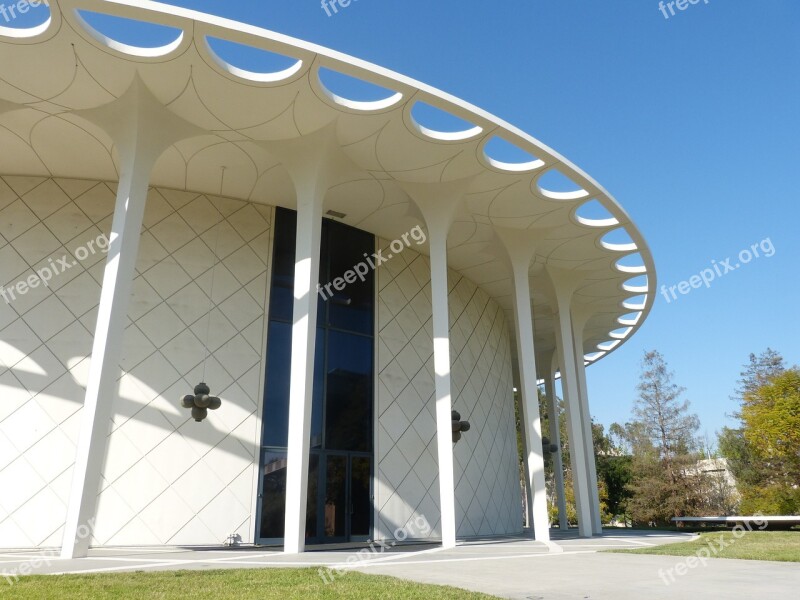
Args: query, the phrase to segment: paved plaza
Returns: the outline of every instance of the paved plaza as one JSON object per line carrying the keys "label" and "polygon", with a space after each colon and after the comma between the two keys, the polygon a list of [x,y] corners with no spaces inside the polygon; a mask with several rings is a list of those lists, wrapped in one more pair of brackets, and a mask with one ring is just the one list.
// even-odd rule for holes
{"label": "paved plaza", "polygon": [[420,544],[325,547],[297,555],[288,555],[275,548],[256,547],[238,548],[112,548],[92,549],[88,558],[61,560],[55,551],[7,551],[0,554],[0,569],[7,578],[26,571],[39,574],[80,573],[237,568],[318,567],[323,577],[334,585],[337,577],[347,569],[393,576],[424,583],[445,584],[513,599],[630,599],[705,598],[750,599],[758,597],[783,598],[800,585],[800,567],[792,563],[713,559],[671,579],[665,574],[685,557],[609,554],[601,551],[608,549],[631,549],[693,539],[693,534],[620,530],[606,530],[602,536],[582,539],[572,532],[553,532],[553,541],[547,545],[524,536],[460,541],[457,548],[446,551],[435,545]]}

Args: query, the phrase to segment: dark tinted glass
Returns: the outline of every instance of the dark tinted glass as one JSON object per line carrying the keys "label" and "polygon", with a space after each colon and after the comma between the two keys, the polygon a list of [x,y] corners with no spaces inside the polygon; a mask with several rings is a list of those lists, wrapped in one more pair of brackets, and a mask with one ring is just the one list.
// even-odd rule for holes
{"label": "dark tinted glass", "polygon": [[266,372],[263,423],[264,431],[263,446],[286,446],[288,441],[288,417],[290,379],[291,345],[291,324],[282,322],[270,321],[268,328],[267,363]]}
{"label": "dark tinted glass", "polygon": [[345,528],[347,511],[346,494],[347,457],[339,455],[327,455],[325,506],[324,511],[324,537],[329,538],[343,537],[347,534]]}
{"label": "dark tinted glass", "polygon": [[263,486],[262,491],[262,508],[260,530],[260,538],[280,538],[284,536],[285,514],[286,472],[286,452],[267,451],[263,452],[262,463]]}
{"label": "dark tinted glass", "polygon": [[324,351],[326,336],[324,328],[318,327],[317,329],[314,368],[312,414],[310,440],[310,448],[321,448],[323,444],[323,410],[325,390],[324,366],[325,362],[324,359],[325,355]]}
{"label": "dark tinted glass", "polygon": [[326,420],[326,449],[336,450],[370,451],[372,447],[372,399],[373,395],[372,374],[373,365],[372,356],[373,338],[330,330],[328,334],[327,361]]}
{"label": "dark tinted glass", "polygon": [[309,457],[309,466],[307,504],[306,531],[306,538],[316,538],[318,535],[317,531],[318,527],[318,495],[320,474],[319,465],[319,455],[312,452]]}
{"label": "dark tinted glass", "polygon": [[269,315],[271,320],[279,320],[291,322],[293,309],[293,294],[295,259],[296,223],[296,212],[285,209],[279,208],[276,211],[274,238],[272,284],[270,295],[270,308]]}
{"label": "dark tinted glass", "polygon": [[374,250],[374,237],[370,234],[331,221],[328,228],[329,238],[328,252],[329,258],[329,272],[324,282],[336,282],[340,277],[339,285],[342,289],[338,291],[331,285],[332,296],[328,301],[328,322],[331,327],[372,335],[374,327],[373,296],[374,271],[367,261],[366,253],[370,258]]}
{"label": "dark tinted glass", "polygon": [[371,458],[354,456],[351,460],[351,517],[350,534],[354,536],[366,536],[370,534],[371,521],[373,506],[370,498],[371,476]]}

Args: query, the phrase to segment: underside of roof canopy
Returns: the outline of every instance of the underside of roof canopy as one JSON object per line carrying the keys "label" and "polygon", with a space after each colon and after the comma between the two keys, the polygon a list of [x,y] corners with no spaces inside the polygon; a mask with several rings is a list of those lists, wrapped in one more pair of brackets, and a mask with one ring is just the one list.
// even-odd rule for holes
{"label": "underside of roof canopy", "polygon": [[[511,125],[463,101],[388,70],[315,45],[252,26],[159,3],[128,0],[61,0],[50,3],[50,19],[31,30],[0,27],[0,175],[31,175],[118,181],[119,157],[109,134],[85,117],[85,111],[116,102],[138,79],[172,115],[195,126],[199,134],[174,145],[161,155],[150,178],[153,185],[295,208],[295,186],[279,159],[281,146],[328,130],[338,166],[323,208],[343,215],[339,220],[391,241],[421,223],[403,184],[463,182],[467,193],[448,238],[448,265],[476,283],[508,310],[512,311],[512,279],[496,237],[496,227],[527,230],[537,246],[530,268],[537,351],[555,347],[554,317],[545,268],[580,274],[572,304],[586,316],[583,351],[594,361],[621,344],[641,325],[652,306],[656,269],[645,241],[619,204],[595,181],[557,153]],[[90,11],[175,28],[175,39],[159,48],[137,47],[112,39],[91,26],[85,17]],[[223,40],[292,58],[287,67],[273,73],[255,72],[230,63],[219,55],[210,40]],[[384,88],[387,94],[378,100],[349,99],[327,87],[320,75],[328,69]],[[464,131],[436,131],[418,121],[414,108],[425,104],[469,123]],[[492,144],[498,139],[531,156],[529,160],[512,164],[492,157]],[[567,183],[549,190],[549,182],[558,179]],[[589,210],[606,214],[603,218],[585,216]]]}

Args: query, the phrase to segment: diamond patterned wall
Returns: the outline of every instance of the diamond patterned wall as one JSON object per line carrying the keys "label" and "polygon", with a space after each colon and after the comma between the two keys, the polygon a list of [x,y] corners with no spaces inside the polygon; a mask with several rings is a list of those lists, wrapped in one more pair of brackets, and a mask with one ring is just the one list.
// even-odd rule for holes
{"label": "diamond patterned wall", "polygon": [[[120,394],[115,403],[93,545],[221,543],[233,532],[252,542],[252,519],[258,454],[258,417],[264,341],[264,317],[272,208],[227,199],[159,189],[149,193],[121,364]],[[53,279],[47,287],[39,286],[7,303],[0,298],[0,547],[58,546],[61,540],[99,296],[104,255],[97,252]],[[31,275],[34,269],[69,254],[109,229],[114,203],[114,185],[72,180],[8,177],[0,181],[0,280],[4,290]],[[176,402],[204,377],[225,404],[199,425]],[[206,342],[212,356],[203,369]]]}
{"label": "diamond patterned wall", "polygon": [[[233,532],[252,542],[258,457],[258,415],[263,364],[265,302],[272,208],[237,201],[155,188],[149,196],[121,362],[120,396],[116,399],[93,544],[108,545],[221,543]],[[76,251],[110,229],[115,189],[113,183],[7,176],[0,180],[0,287],[5,291],[63,255],[75,264],[49,282],[0,303],[0,548],[59,546],[66,510],[104,264],[101,251],[79,260]],[[377,539],[392,537],[395,530],[423,514],[438,532],[439,512],[433,390],[429,260],[408,249],[379,268],[379,378],[376,458]],[[474,426],[455,447],[457,515],[459,536],[520,532],[521,525],[508,336],[503,311],[469,280],[449,272],[454,407]],[[203,424],[194,423],[176,401],[203,378],[225,401]],[[203,374],[204,341],[211,354]]]}
{"label": "diamond patterned wall", "polygon": [[[376,518],[376,539],[393,538],[395,529],[406,527],[413,538],[415,517],[422,516],[435,528],[431,536],[440,536],[440,521],[433,368],[430,268],[429,259],[408,248],[382,265],[378,272],[379,298],[378,382],[377,469],[375,486]],[[454,447],[457,534],[461,537],[522,532],[522,516],[513,405],[513,392],[508,331],[503,310],[472,282],[451,270],[448,279],[450,320],[453,406],[473,426]]]}

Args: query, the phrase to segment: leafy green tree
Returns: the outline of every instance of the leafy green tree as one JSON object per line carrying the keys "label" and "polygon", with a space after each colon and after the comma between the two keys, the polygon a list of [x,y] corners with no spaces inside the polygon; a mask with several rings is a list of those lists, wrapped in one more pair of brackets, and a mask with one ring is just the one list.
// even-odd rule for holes
{"label": "leafy green tree", "polygon": [[[752,456],[763,466],[762,485],[752,490],[745,490],[744,506],[752,503],[754,508],[778,510],[782,514],[800,514],[800,428],[800,369],[791,369],[773,377],[766,383],[745,395],[741,413],[745,441],[749,446]],[[756,498],[763,500],[765,506],[757,506]]]}
{"label": "leafy green tree", "polygon": [[784,359],[778,352],[768,348],[759,355],[751,354],[741,374],[736,398],[741,405],[735,415],[741,422],[741,428],[724,428],[719,435],[719,448],[736,480],[741,499],[739,513],[800,514],[800,413],[800,393],[798,389],[798,368],[787,369]]}
{"label": "leafy green tree", "polygon": [[[627,492],[624,487],[630,472],[625,470],[630,461],[611,437],[606,435],[602,425],[592,422],[593,443],[598,477],[598,494],[600,502],[601,518],[604,522],[609,522],[613,517],[624,514],[624,503],[627,497]],[[560,450],[564,472],[565,500],[567,509],[567,520],[572,525],[577,525],[577,513],[575,505],[569,438],[567,432],[567,422],[565,401],[557,397],[555,404],[558,414],[554,416],[549,414],[548,403],[544,394],[540,392],[540,412],[542,420],[542,430],[544,437],[549,438],[550,418],[558,418],[561,446]],[[558,507],[555,501],[555,489],[554,454],[545,452],[545,474],[548,493],[548,509],[551,522],[558,522]]]}
{"label": "leafy green tree", "polygon": [[605,434],[603,425],[594,423],[592,427],[598,479],[600,490],[601,509],[605,514],[605,521],[609,521],[615,517],[620,517],[626,521],[627,505],[630,495],[628,488],[632,478],[632,457],[624,453],[623,449],[617,444],[614,437],[609,429],[609,435]]}

